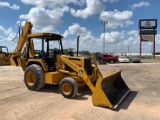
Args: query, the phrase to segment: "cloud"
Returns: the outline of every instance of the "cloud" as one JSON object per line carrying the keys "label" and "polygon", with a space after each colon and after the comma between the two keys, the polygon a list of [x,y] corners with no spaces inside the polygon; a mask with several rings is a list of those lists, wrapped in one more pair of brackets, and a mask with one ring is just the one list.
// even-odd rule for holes
{"label": "cloud", "polygon": [[108,3],[118,2],[118,0],[101,0],[104,2],[110,2]]}
{"label": "cloud", "polygon": [[21,0],[21,2],[23,2],[25,4],[34,5],[40,7],[45,7],[46,6],[50,8],[53,8],[57,6],[61,6],[61,7],[70,3],[76,4],[80,5],[84,3],[85,0],[34,0],[36,1],[30,0]]}
{"label": "cloud", "polygon": [[23,19],[25,19],[31,21],[34,26],[35,27],[39,28],[50,27],[52,26],[54,28],[56,26],[60,25],[63,21],[62,22],[61,17],[65,14],[63,13],[69,11],[69,8],[67,6],[63,6],[65,7],[59,8],[51,9],[53,10],[38,7],[34,7],[30,9],[29,13],[24,15],[23,14],[19,16],[21,17],[18,18]]}
{"label": "cloud", "polygon": [[1,25],[0,27],[0,33],[4,33],[5,30],[4,29]]}
{"label": "cloud", "polygon": [[[113,52],[115,51],[117,53],[127,53],[128,51],[128,45],[130,48],[130,52],[139,52],[139,38],[138,31],[134,30],[128,31],[126,31],[122,30],[124,31],[119,32],[121,31],[116,31],[106,32],[105,35],[105,49],[106,47],[105,51],[108,52]],[[101,40],[99,41],[103,42],[103,40],[104,34],[102,33],[100,37]],[[148,46],[149,43],[145,44],[142,45],[144,46]],[[144,50],[147,52],[149,52],[151,52],[147,50],[149,49]]]}
{"label": "cloud", "polygon": [[[158,34],[155,36],[155,40],[156,44],[158,47],[159,49],[160,43],[160,34]],[[156,48],[157,48],[157,47],[156,46]]]}
{"label": "cloud", "polygon": [[6,29],[2,26],[0,26],[0,34],[8,35],[13,32],[12,28]]}
{"label": "cloud", "polygon": [[[64,38],[63,42],[64,48],[71,48],[69,47],[76,49],[76,45],[77,43],[76,38],[79,34],[80,36],[80,50],[88,50],[91,52],[102,52],[103,50],[103,45],[104,33],[103,33],[97,38],[94,37],[91,32],[86,29],[85,27],[82,27],[77,23],[68,27],[68,29],[63,33]],[[104,50],[107,52],[114,52],[114,50],[119,53],[123,52],[127,52],[127,47],[128,45],[132,45],[131,49],[139,51],[138,50],[139,47],[137,47],[139,44],[139,36],[133,33],[136,33],[136,31],[120,31],[122,32],[116,31],[112,31],[110,32],[106,32],[105,35],[105,45],[106,49]]]}
{"label": "cloud", "polygon": [[134,22],[130,20],[125,20],[127,21],[124,21],[123,25],[124,23],[124,27],[126,27],[134,24]]}
{"label": "cloud", "polygon": [[76,24],[72,24],[74,25],[68,27],[68,28],[63,35],[65,36],[63,37],[67,37],[71,35],[76,35],[79,36],[77,35],[91,34],[91,32],[88,32],[86,28],[84,27],[80,27],[80,26],[77,22]]}
{"label": "cloud", "polygon": [[125,10],[127,11],[122,11],[122,12],[115,9],[112,13],[112,11],[105,11],[101,13],[100,18],[102,21],[108,21],[107,25],[106,26],[107,28],[111,28],[114,29],[118,27],[126,27],[130,25],[133,25],[134,23],[135,22],[128,20],[133,16],[133,12],[131,11]]}
{"label": "cloud", "polygon": [[100,41],[100,40],[94,37],[91,32],[86,29],[85,27],[81,27],[77,22],[76,24],[74,24],[68,27],[68,29],[64,32],[63,37],[64,35],[63,45],[65,45],[64,48],[71,48],[69,47],[76,49],[77,39],[76,39],[79,34],[80,36],[80,41],[79,39],[80,43],[79,44],[80,50],[87,50],[93,52],[99,51],[100,46],[102,46],[102,43],[98,41]]}
{"label": "cloud", "polygon": [[2,26],[0,26],[0,41],[11,41],[16,35],[17,34],[13,32],[12,28],[6,29]]}
{"label": "cloud", "polygon": [[68,4],[71,3],[76,4],[81,4],[81,2],[77,2],[78,0],[47,0],[43,1],[45,0],[32,1],[34,0],[20,0],[25,4],[34,5],[34,7],[29,10],[28,14],[23,14],[18,17],[22,20],[28,20],[32,22],[34,28],[32,29],[36,28],[35,32],[36,31],[45,30],[43,31],[50,30],[51,32],[54,31],[55,33],[55,27],[58,26],[63,23],[62,17],[64,16],[65,12],[69,12],[70,7],[69,9]]}
{"label": "cloud", "polygon": [[150,6],[150,4],[151,3],[142,1],[136,4],[131,5],[132,10],[133,9],[143,7]]}
{"label": "cloud", "polygon": [[105,6],[103,4],[100,0],[86,0],[86,8],[82,9],[83,10],[79,9],[81,10],[76,10],[73,8],[71,8],[71,14],[76,17],[79,17],[85,19],[91,16],[96,14],[100,14],[104,9],[105,11]]}
{"label": "cloud", "polygon": [[[31,9],[29,10],[27,14],[25,13],[19,16],[19,17],[23,24],[22,25],[24,24],[25,20],[29,20],[32,22],[33,26],[33,32],[50,31],[54,31],[59,32],[55,30],[55,27],[63,23],[63,17],[66,12],[71,12],[72,16],[79,17],[85,19],[92,16],[96,14],[100,14],[100,20],[104,21],[108,21],[108,23],[106,27],[114,29],[118,27],[126,27],[134,24],[134,22],[130,20],[133,16],[133,12],[128,10],[120,11],[116,10],[112,11],[104,11],[106,7],[103,4],[103,2],[109,2],[111,3],[119,1],[117,0],[64,0],[40,0],[36,1],[30,0],[21,0],[24,4],[33,5]],[[63,34],[64,35],[63,44],[64,48],[71,48],[69,47],[76,49],[76,45],[77,43],[76,39],[79,34],[80,36],[80,50],[88,50],[91,52],[102,52],[103,50],[103,33],[100,35],[95,37],[85,26],[80,26],[80,24],[76,23],[68,27]],[[120,53],[126,51],[127,53],[127,46],[130,45],[130,49],[138,51],[139,49],[139,38],[138,31],[134,30],[131,31],[115,31],[107,32],[105,33],[106,43],[106,52],[113,52],[115,48],[115,50]],[[5,29],[1,26],[0,27],[0,40],[7,41],[12,40],[15,36],[15,34],[11,28]],[[70,9],[69,7],[71,3],[72,8]],[[159,40],[155,41],[160,44]],[[160,37],[157,37],[158,40]],[[14,41],[15,43],[18,41]],[[35,48],[37,44],[36,43]],[[81,8],[83,9],[78,9]]]}
{"label": "cloud", "polygon": [[8,8],[16,10],[20,9],[20,6],[19,6],[15,4],[11,5],[7,2],[4,2],[0,1],[0,7],[8,7]]}
{"label": "cloud", "polygon": [[[71,12],[71,14],[77,17],[79,17],[86,18],[95,14],[101,13],[105,8],[101,1],[97,0],[86,0],[88,1],[82,0],[57,0],[41,0],[37,1],[29,0],[20,0],[25,4],[34,5],[34,7],[30,9],[28,13],[27,14],[23,14],[19,16],[20,19],[25,21],[26,20],[32,21],[33,27],[40,29],[38,30],[43,29],[47,30],[48,29],[54,31],[56,26],[58,26],[63,23],[62,17],[64,16],[65,12]],[[70,11],[69,4],[71,3],[75,5],[81,6],[81,7],[85,5],[85,2],[87,6],[85,9],[81,10],[75,10],[73,7]],[[50,28],[52,27],[53,29]]]}
{"label": "cloud", "polygon": [[[107,32],[105,34],[105,39],[106,43],[112,44],[115,43],[119,42],[124,39],[124,32],[122,31],[123,32],[113,31],[109,32],[111,33]],[[104,39],[104,33],[102,33],[100,37],[100,39]]]}
{"label": "cloud", "polygon": [[130,35],[133,35],[138,34],[138,31],[136,30],[130,30],[132,31],[128,31],[129,36]]}

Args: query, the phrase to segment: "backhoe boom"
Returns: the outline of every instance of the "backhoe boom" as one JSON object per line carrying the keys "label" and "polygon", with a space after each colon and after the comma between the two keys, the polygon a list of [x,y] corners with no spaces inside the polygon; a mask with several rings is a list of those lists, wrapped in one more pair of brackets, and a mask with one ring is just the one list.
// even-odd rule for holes
{"label": "backhoe boom", "polygon": [[14,50],[11,54],[11,58],[10,59],[11,65],[18,66],[18,59],[20,56],[20,54],[24,46],[24,45],[27,41],[27,37],[30,33],[31,35],[32,26],[31,22],[26,21],[25,25],[22,30],[22,32],[18,41],[17,44],[15,51]]}

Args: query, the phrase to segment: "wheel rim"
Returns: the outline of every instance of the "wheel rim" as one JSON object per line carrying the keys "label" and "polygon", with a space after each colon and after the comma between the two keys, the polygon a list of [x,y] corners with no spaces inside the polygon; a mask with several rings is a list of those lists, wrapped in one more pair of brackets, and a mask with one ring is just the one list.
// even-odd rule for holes
{"label": "wheel rim", "polygon": [[33,72],[29,71],[28,73],[27,71],[26,77],[26,81],[28,85],[32,86],[35,82],[35,76]]}
{"label": "wheel rim", "polygon": [[69,95],[71,92],[71,87],[69,83],[63,83],[62,87],[60,88],[62,88],[62,92],[66,95]]}

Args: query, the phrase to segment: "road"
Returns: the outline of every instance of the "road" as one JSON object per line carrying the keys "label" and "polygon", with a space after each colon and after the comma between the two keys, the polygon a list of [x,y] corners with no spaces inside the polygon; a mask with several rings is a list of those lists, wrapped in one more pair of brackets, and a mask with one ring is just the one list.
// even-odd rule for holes
{"label": "road", "polygon": [[107,72],[122,69],[122,77],[128,86],[131,90],[131,91],[119,106],[116,110],[106,109],[108,108],[97,107],[93,106],[91,96],[91,91],[86,87],[80,87],[77,96],[73,99],[66,99],[59,93],[58,86],[48,85],[42,90],[38,92],[32,91],[27,90],[23,82],[23,72],[20,67],[6,66],[0,66],[0,120],[45,120],[43,119],[50,120],[99,120],[128,120],[126,119],[133,120],[160,120],[160,113],[159,115],[160,108],[160,82],[159,78],[160,72],[160,68],[159,70],[160,63],[125,63],[120,64],[116,64],[99,65],[100,70],[104,76]]}

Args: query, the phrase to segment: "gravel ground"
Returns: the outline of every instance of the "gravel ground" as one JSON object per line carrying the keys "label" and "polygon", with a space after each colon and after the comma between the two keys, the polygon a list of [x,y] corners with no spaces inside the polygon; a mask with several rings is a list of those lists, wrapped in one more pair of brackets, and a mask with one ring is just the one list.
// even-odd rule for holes
{"label": "gravel ground", "polygon": [[160,63],[131,63],[127,64],[123,63],[124,64],[117,64],[99,65],[100,70],[104,76],[107,72],[122,69],[122,76],[124,80],[128,86],[131,90],[131,91],[115,111],[110,109],[98,107],[93,106],[91,96],[91,91],[86,87],[80,87],[78,95],[73,99],[69,99],[63,98],[63,96],[59,93],[58,86],[48,85],[42,90],[38,92],[30,91],[26,88],[23,82],[23,72],[20,67],[6,66],[0,66],[0,120],[52,120],[112,120],[160,120],[160,113],[159,115],[160,107],[160,83],[159,79],[160,71],[159,69]]}

